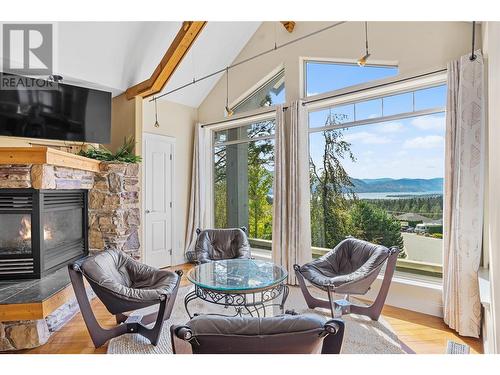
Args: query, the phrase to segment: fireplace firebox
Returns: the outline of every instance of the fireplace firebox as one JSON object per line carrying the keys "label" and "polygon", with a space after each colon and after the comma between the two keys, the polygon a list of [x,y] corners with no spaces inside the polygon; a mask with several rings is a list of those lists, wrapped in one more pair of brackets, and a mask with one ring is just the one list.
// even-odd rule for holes
{"label": "fireplace firebox", "polygon": [[87,190],[47,190],[25,189],[0,189],[0,280],[28,278],[38,279],[88,254],[88,219]]}

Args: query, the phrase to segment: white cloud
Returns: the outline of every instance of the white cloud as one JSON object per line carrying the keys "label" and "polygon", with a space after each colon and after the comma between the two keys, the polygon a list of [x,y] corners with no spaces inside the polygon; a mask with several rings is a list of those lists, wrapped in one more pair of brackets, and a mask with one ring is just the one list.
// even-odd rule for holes
{"label": "white cloud", "polygon": [[435,135],[430,135],[426,136],[418,137],[404,141],[403,148],[412,149],[428,149],[432,148],[443,147],[444,143],[444,137]]}
{"label": "white cloud", "polygon": [[355,142],[359,142],[365,144],[384,144],[391,143],[391,140],[385,137],[372,133],[364,131],[365,132],[358,132],[350,134],[346,134],[344,138],[347,141],[352,143]]}
{"label": "white cloud", "polygon": [[411,120],[411,124],[417,128],[421,130],[427,130],[444,131],[445,125],[445,121],[444,116],[421,116],[415,118]]}
{"label": "white cloud", "polygon": [[392,122],[394,123],[390,123],[382,124],[378,127],[377,128],[378,131],[382,133],[396,133],[401,131],[404,129],[404,125],[402,123],[396,122]]}

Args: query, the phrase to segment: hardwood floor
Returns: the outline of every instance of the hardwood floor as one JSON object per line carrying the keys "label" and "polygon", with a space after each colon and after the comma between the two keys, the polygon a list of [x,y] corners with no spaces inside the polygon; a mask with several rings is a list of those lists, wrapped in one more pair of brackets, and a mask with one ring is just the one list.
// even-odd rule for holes
{"label": "hardwood floor", "polygon": [[[446,326],[441,318],[398,308],[386,306],[383,311],[383,318],[389,322],[403,344],[412,351],[419,354],[442,354],[446,351],[447,340],[453,340],[460,343],[465,343],[471,346],[471,353],[483,353],[481,340],[477,339],[460,337]],[[46,344],[35,349],[20,351],[20,353],[63,354],[77,354],[81,353],[90,354],[99,354],[106,353],[107,346],[96,349],[92,343],[80,313],[78,314],[59,331],[53,334]],[[99,321],[103,326],[113,326],[115,322],[114,318],[96,298],[92,301],[92,306]],[[191,265],[183,265],[174,268],[183,270],[185,275]],[[188,286],[189,282],[184,275],[180,284]]]}

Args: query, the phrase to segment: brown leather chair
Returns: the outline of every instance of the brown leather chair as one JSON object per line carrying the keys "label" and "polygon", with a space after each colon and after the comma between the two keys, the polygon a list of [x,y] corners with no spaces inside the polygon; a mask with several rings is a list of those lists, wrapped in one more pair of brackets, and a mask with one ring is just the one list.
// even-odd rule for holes
{"label": "brown leather chair", "polygon": [[[342,241],[331,251],[319,258],[302,266],[294,265],[294,269],[301,289],[309,308],[323,307],[331,309],[332,317],[336,316],[335,309],[341,314],[352,313],[367,315],[374,320],[378,320],[385,302],[394,272],[399,251],[397,247],[388,248],[350,237]],[[349,301],[349,295],[362,295],[366,294],[377,277],[384,264],[386,264],[384,278],[378,294],[372,305],[364,306],[354,304]],[[314,286],[327,292],[329,301],[312,297],[305,284],[304,279],[308,281]],[[345,299],[333,301],[333,293],[346,295]]]}
{"label": "brown leather chair", "polygon": [[[105,250],[94,256],[86,257],[73,263],[68,266],[70,277],[81,312],[95,347],[99,347],[112,338],[127,333],[137,333],[149,339],[153,345],[157,345],[163,324],[170,316],[176,297],[182,272],[176,271],[159,270],[136,261],[121,251],[115,250]],[[110,329],[103,329],[97,321],[93,313],[85,290],[84,277],[110,313],[116,316],[117,326]],[[130,316],[125,313],[151,306],[159,303],[158,311],[144,316]],[[146,328],[151,322],[156,322],[152,328]]]}
{"label": "brown leather chair", "polygon": [[187,253],[188,260],[194,263],[200,264],[218,260],[242,258],[251,258],[251,251],[246,232],[246,227],[241,228],[215,229],[197,230],[198,237],[193,251]]}
{"label": "brown leather chair", "polygon": [[340,354],[344,332],[344,324],[342,320],[327,320],[323,317],[315,314],[293,315],[286,314],[281,316],[260,318],[256,317],[228,317],[217,315],[204,315],[196,316],[183,326],[171,326],[172,347],[174,354],[309,354],[313,353],[330,354]]}

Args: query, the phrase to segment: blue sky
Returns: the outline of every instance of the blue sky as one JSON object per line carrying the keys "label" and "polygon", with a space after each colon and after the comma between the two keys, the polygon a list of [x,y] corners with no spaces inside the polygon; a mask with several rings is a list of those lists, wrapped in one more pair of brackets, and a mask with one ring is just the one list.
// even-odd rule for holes
{"label": "blue sky", "polygon": [[384,67],[366,66],[362,68],[354,64],[331,64],[319,62],[308,62],[306,65],[306,74],[307,84],[306,91],[308,96],[314,95],[374,80],[390,77],[398,74],[398,67]]}
{"label": "blue sky", "polygon": [[[436,114],[389,122],[352,127],[344,130],[344,139],[351,143],[351,150],[357,159],[355,163],[345,160],[343,164],[350,176],[356,178],[432,178],[444,176],[444,140],[445,118],[444,112]],[[389,69],[368,67],[361,68],[353,65],[337,65],[316,64],[308,69],[308,79],[307,92],[315,94],[353,85],[394,74],[394,68]],[[415,96],[415,110],[445,106],[446,101],[446,88],[442,86],[417,92]],[[413,106],[412,94],[402,94],[384,100],[384,116],[411,111]],[[382,115],[381,101],[373,100],[356,105],[356,120],[374,118]],[[322,132],[310,134],[310,153],[317,166],[321,165],[324,143]],[[331,110],[326,109],[309,114],[310,127],[318,127],[324,124]],[[351,122],[354,117],[354,106],[345,106],[331,109],[332,113],[341,116],[340,122]]]}

